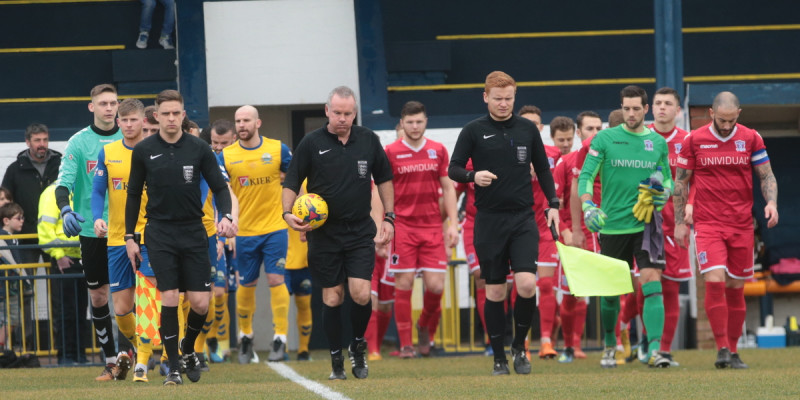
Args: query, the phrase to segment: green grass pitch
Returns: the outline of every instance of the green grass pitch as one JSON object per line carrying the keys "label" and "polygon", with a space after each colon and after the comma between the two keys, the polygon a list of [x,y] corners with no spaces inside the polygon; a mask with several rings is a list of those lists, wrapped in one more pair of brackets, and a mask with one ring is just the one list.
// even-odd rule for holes
{"label": "green grass pitch", "polygon": [[[588,352],[588,359],[562,365],[554,361],[533,360],[531,376],[512,375],[491,377],[492,359],[479,355],[402,360],[385,355],[383,360],[369,362],[370,374],[367,380],[356,380],[349,371],[349,360],[345,361],[348,380],[331,382],[327,380],[330,369],[329,357],[322,351],[311,352],[314,361],[301,363],[293,361],[285,363],[299,374],[352,399],[533,399],[800,399],[800,346],[783,349],[743,349],[740,353],[750,370],[716,370],[713,364],[716,357],[716,351],[684,350],[673,354],[682,366],[661,370],[649,368],[637,361],[608,371],[599,367],[600,352]],[[245,398],[312,399],[321,397],[284,378],[264,364],[250,365],[226,364],[211,364],[211,371],[203,374],[201,381],[193,384],[184,377],[184,385],[179,387],[162,387],[163,378],[155,370],[149,373],[150,383],[134,383],[130,380],[118,382],[96,382],[92,379],[102,371],[100,367],[55,368],[0,370],[0,399],[133,399],[137,400],[174,398],[231,400]]]}

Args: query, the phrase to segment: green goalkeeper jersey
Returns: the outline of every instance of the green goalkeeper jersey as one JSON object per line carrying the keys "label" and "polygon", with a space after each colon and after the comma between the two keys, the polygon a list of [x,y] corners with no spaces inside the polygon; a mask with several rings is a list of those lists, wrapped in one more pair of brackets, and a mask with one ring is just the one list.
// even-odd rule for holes
{"label": "green goalkeeper jersey", "polygon": [[671,192],[673,185],[669,166],[667,142],[662,136],[646,128],[644,133],[635,133],[625,129],[625,123],[616,127],[603,130],[593,138],[579,177],[578,184],[579,196],[585,194],[592,195],[595,176],[600,173],[602,200],[601,209],[609,216],[600,233],[607,234],[626,234],[644,231],[644,222],[636,220],[631,210],[638,200],[638,184],[646,179],[661,165],[664,178],[663,186]]}
{"label": "green goalkeeper jersey", "polygon": [[[85,222],[80,224],[82,229],[80,235],[86,237],[96,237],[94,232],[91,205],[92,183],[97,164],[98,155],[103,146],[123,138],[122,134],[120,129],[110,136],[104,136],[97,133],[89,126],[74,134],[68,141],[61,164],[56,185],[68,188],[73,195],[73,210],[85,218]],[[106,198],[104,209],[103,219],[108,221],[108,203]]]}

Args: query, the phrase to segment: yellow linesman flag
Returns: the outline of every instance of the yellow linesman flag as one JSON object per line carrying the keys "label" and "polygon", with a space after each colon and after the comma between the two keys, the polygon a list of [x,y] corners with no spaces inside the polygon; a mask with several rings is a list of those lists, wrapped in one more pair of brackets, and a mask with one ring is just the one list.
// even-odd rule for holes
{"label": "yellow linesman flag", "polygon": [[566,275],[570,291],[575,296],[614,296],[633,292],[631,273],[628,264],[624,261],[574,247],[565,245],[557,241],[556,243],[560,259]]}

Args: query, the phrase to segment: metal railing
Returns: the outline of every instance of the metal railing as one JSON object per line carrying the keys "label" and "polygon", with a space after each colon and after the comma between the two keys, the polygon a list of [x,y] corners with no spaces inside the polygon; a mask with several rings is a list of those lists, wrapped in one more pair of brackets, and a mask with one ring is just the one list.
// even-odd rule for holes
{"label": "metal railing", "polygon": [[[88,316],[88,308],[78,307],[81,303],[88,305],[88,292],[79,284],[84,278],[84,273],[50,273],[51,263],[35,263],[0,264],[0,327],[5,333],[5,346],[13,350],[18,354],[30,354],[49,358],[42,365],[53,365],[61,361],[88,362],[87,357],[101,354],[101,349],[97,346],[91,320]],[[63,247],[79,247],[79,243],[32,244],[24,244],[0,246],[0,250],[24,250]],[[0,240],[19,239],[38,239],[38,234],[17,234],[13,235],[0,235]],[[73,311],[75,315],[54,315],[54,308],[61,310],[68,309]],[[64,304],[64,298],[72,298],[75,304]],[[69,330],[66,321],[71,318],[73,325]],[[60,298],[56,299],[52,298],[55,289]],[[87,298],[82,302],[77,300],[82,296]],[[81,325],[88,327],[81,331]],[[39,269],[46,271],[43,275]],[[84,323],[78,323],[82,318]],[[100,362],[98,357],[95,362]]]}

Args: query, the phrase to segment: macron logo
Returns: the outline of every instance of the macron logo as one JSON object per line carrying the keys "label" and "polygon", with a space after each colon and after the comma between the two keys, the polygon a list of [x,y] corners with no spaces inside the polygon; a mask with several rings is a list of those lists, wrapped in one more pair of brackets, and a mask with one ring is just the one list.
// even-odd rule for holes
{"label": "macron logo", "polygon": [[496,136],[496,134],[491,134],[493,135],[483,135],[484,140],[485,139],[488,139],[492,137]]}
{"label": "macron logo", "polygon": [[325,150],[319,150],[319,154],[322,155],[330,151],[332,149],[329,149]]}
{"label": "macron logo", "polygon": [[150,159],[153,160],[163,155],[163,153],[161,154],[156,155],[152,155],[151,154]]}

